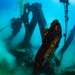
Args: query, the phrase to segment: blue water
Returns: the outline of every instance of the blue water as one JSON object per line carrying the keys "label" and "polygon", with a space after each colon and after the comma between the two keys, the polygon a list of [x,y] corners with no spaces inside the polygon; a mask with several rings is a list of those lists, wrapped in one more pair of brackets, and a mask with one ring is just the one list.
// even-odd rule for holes
{"label": "blue water", "polygon": [[[22,66],[24,65],[20,66],[17,66],[16,63],[16,59],[13,55],[9,53],[9,49],[12,47],[13,48],[17,46],[17,45],[23,41],[25,34],[26,30],[25,32],[24,24],[23,23],[19,33],[11,40],[11,46],[9,44],[9,42],[7,45],[7,41],[8,37],[12,35],[12,29],[10,25],[11,25],[10,20],[14,17],[16,18],[20,16],[20,13],[19,0],[0,0],[0,67],[1,65],[0,71],[0,75],[31,75],[32,73],[33,68],[32,67]],[[63,34],[65,33],[65,22],[64,7],[63,3],[62,3],[58,0],[28,0],[28,1],[26,0],[26,4],[28,2],[31,4],[37,2],[42,4],[42,10],[44,14],[47,24],[45,28],[49,28],[50,27],[50,23],[55,19],[58,19],[61,24],[62,28],[62,38],[60,42],[59,46],[55,53],[55,55],[58,59],[59,57],[58,53],[64,44],[64,38]],[[75,54],[74,56],[75,52],[75,35],[70,45],[64,54],[63,58],[62,59],[60,67],[58,73],[61,72],[60,69],[61,68],[62,68],[61,70],[65,71],[66,67],[74,66],[75,64],[75,59],[74,61]],[[42,43],[42,41],[40,33],[38,23],[34,31],[30,41],[31,45],[33,46],[31,50],[33,51],[33,56],[34,54],[33,61],[34,59],[34,58],[38,50]],[[69,15],[68,13],[69,18],[67,32],[67,39],[69,35],[72,28],[74,27],[75,23],[75,0],[74,2],[70,2],[72,1],[70,0],[69,11]],[[32,14],[28,14],[30,15],[29,18],[30,20]],[[72,69],[75,71],[75,68]],[[47,74],[43,74],[41,75],[45,75]],[[10,46],[11,47],[8,47],[6,46]],[[5,27],[7,28],[3,29]],[[9,26],[7,27],[5,26]],[[35,48],[36,47],[38,48]]]}

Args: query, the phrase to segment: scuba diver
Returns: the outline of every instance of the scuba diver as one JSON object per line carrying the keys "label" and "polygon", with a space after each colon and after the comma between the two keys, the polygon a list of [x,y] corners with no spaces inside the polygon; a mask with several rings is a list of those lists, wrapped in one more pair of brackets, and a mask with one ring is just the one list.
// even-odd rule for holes
{"label": "scuba diver", "polygon": [[24,12],[22,16],[19,18],[12,18],[11,21],[11,28],[13,29],[13,33],[12,34],[8,39],[12,40],[13,38],[14,37],[15,37],[20,30],[21,26],[22,26],[22,22],[23,22],[27,30],[27,26],[29,26],[28,17],[29,12],[30,11],[26,12],[26,7],[29,6],[29,3],[28,3],[24,5],[25,9],[24,7]]}
{"label": "scuba diver", "polygon": [[15,37],[20,30],[22,21],[21,18],[12,18],[11,21],[11,27],[13,30],[13,34],[7,39],[11,40]]}
{"label": "scuba diver", "polygon": [[58,20],[54,20],[51,24],[51,26],[48,30],[47,28],[44,33],[45,33],[45,37],[43,41],[42,40],[42,44],[39,50],[38,51],[38,52],[35,58],[34,67],[34,72],[36,75],[37,70],[38,72],[45,71],[46,70],[48,66],[50,61],[53,57],[55,50],[57,49],[60,42],[60,40],[62,36],[62,31],[61,26]]}

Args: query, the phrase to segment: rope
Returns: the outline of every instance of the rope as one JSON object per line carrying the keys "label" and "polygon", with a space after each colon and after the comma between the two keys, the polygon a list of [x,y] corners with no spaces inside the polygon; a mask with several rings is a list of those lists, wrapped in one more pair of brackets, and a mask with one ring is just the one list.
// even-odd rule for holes
{"label": "rope", "polygon": [[10,22],[6,25],[8,26],[3,27],[5,28],[0,29],[0,32],[7,28],[8,27],[12,25],[8,25]]}
{"label": "rope", "polygon": [[[8,25],[10,22],[10,20],[7,25],[7,26],[3,27],[5,28],[0,29],[0,32],[7,28],[8,27],[12,25]],[[16,12],[16,11],[18,7],[18,2],[19,4],[18,0],[17,1],[15,12]]]}

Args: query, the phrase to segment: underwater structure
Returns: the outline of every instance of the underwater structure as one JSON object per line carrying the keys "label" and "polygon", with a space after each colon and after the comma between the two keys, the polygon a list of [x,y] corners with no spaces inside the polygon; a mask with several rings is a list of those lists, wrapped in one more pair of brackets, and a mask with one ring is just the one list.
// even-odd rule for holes
{"label": "underwater structure", "polygon": [[22,65],[25,66],[25,65],[28,66],[32,66],[33,64],[33,59],[32,61],[33,53],[31,50],[27,49],[23,50],[11,49],[10,52],[12,54],[16,57],[17,63],[17,65],[22,66]]}
{"label": "underwater structure", "polygon": [[[10,21],[12,22],[11,25],[12,30],[13,28],[13,33],[12,34],[9,38],[10,40],[14,39],[12,38],[15,37],[20,30],[22,23],[23,22],[26,29],[26,31],[24,39],[22,43],[20,43],[18,47],[21,48],[29,48],[31,46],[29,42],[31,37],[33,33],[37,23],[38,23],[39,26],[42,39],[44,38],[44,35],[42,33],[45,29],[46,23],[46,19],[45,21],[44,15],[42,10],[42,6],[41,3],[34,3],[31,5],[28,3],[24,5],[24,11],[22,16],[20,17],[22,18],[14,18]],[[31,11],[33,15],[32,16],[31,22],[29,24],[29,20],[28,16]],[[28,10],[28,11],[27,12],[27,10]]]}
{"label": "underwater structure", "polygon": [[[51,27],[47,30],[44,40],[43,39],[42,44],[35,58],[34,67],[34,69],[35,67],[34,72],[38,71],[42,72],[41,71],[47,70],[46,69],[48,66],[49,62],[52,58],[56,49],[58,48],[60,41],[60,40],[62,36],[62,31],[60,23],[59,24],[58,20],[54,20],[51,24]],[[36,69],[36,70],[35,71],[35,69]]]}
{"label": "underwater structure", "polygon": [[[57,57],[58,59],[59,64],[57,66],[57,70],[56,74],[59,75],[75,75],[75,64],[74,66],[75,60],[73,58],[75,57],[74,52],[75,54],[75,45],[73,45],[75,42],[75,24],[74,26],[70,32],[69,36],[68,36],[67,40],[63,46],[58,53]],[[59,56],[59,57],[58,58],[58,56]]]}
{"label": "underwater structure", "polygon": [[25,66],[25,64],[28,66],[34,66],[33,70],[33,74],[35,75],[36,74],[37,75],[42,72],[45,71],[46,72],[48,70],[52,71],[51,70],[53,69],[49,69],[52,67],[48,65],[51,65],[50,62],[54,55],[55,50],[58,48],[62,35],[62,31],[61,26],[58,20],[54,20],[51,24],[51,27],[48,29],[44,30],[44,36],[45,36],[42,42],[42,44],[39,50],[38,51],[38,52],[35,57],[35,61],[34,62],[32,58],[33,56],[33,55],[31,51],[32,50],[26,49],[23,50],[25,51],[16,49],[11,49],[10,52],[11,53],[15,56],[17,60],[17,64],[23,66],[21,65]]}
{"label": "underwater structure", "polygon": [[[67,49],[71,43],[74,37],[75,33],[75,24],[73,28],[70,32],[70,34],[67,40],[61,49],[58,54],[60,55],[60,59],[61,59],[64,53]],[[59,62],[60,62],[60,61],[59,60]]]}

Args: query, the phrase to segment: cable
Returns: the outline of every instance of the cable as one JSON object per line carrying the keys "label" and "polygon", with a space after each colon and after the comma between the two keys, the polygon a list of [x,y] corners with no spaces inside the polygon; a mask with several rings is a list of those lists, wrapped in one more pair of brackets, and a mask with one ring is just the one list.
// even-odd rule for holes
{"label": "cable", "polygon": [[0,29],[0,32],[7,28],[8,27],[12,25],[8,25],[10,22],[10,20],[7,25],[7,26],[3,27],[5,28]]}

